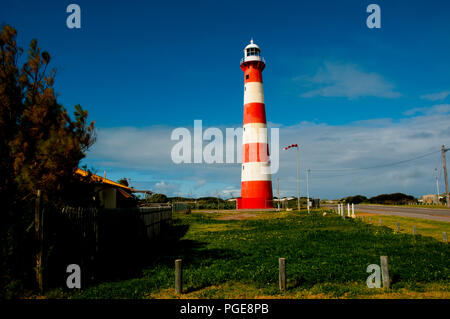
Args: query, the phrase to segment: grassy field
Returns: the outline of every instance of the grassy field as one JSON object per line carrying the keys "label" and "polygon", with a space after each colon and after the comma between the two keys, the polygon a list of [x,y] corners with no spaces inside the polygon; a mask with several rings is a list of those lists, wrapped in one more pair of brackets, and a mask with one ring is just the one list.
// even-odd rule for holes
{"label": "grassy field", "polygon": [[375,226],[379,226],[379,220],[382,219],[382,225],[391,228],[395,232],[397,229],[396,223],[398,222],[400,226],[400,233],[405,234],[413,234],[413,226],[416,226],[417,232],[418,235],[433,237],[439,241],[443,241],[443,232],[446,232],[448,237],[450,237],[450,223],[423,219],[421,218],[417,218],[401,217],[389,215],[384,215],[356,212],[357,216],[360,217],[365,216],[364,221]]}
{"label": "grassy field", "polygon": [[446,205],[426,205],[422,204],[422,205],[417,204],[407,205],[401,205],[383,204],[378,204],[362,202],[360,205],[382,206],[384,206],[401,207],[410,208],[417,208],[436,209],[448,209],[450,210]]}
{"label": "grassy field", "polygon": [[[413,236],[404,232],[396,235],[390,227],[373,225],[357,219],[343,219],[334,214],[323,215],[322,210],[309,214],[292,212],[238,213],[196,212],[186,215],[176,215],[170,235],[163,243],[156,244],[152,250],[156,256],[142,271],[142,275],[135,278],[107,282],[75,292],[56,290],[50,291],[47,297],[80,298],[180,298],[174,291],[174,260],[180,257],[183,261],[183,275],[184,293],[181,298],[450,298],[450,253],[448,245],[433,236]],[[380,264],[380,255],[388,255],[392,283],[390,291],[367,288],[365,282],[368,276],[366,269],[370,263]],[[278,257],[286,257],[287,271],[287,291],[281,293],[278,289]],[[420,235],[425,228],[416,223]],[[388,216],[383,222],[389,226]]]}

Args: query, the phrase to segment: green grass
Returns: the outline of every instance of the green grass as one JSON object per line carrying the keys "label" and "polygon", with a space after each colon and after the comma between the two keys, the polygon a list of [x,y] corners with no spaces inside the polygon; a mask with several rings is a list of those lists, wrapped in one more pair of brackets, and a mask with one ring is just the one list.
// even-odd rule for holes
{"label": "green grass", "polygon": [[431,205],[433,204],[428,205],[424,204],[423,205],[417,204],[407,205],[403,205],[383,204],[379,204],[363,202],[359,204],[362,205],[381,206],[404,207],[407,208],[417,208],[436,209],[450,209],[445,205],[439,204],[441,205]]}
{"label": "green grass", "polygon": [[[308,215],[290,212],[270,213],[249,213],[242,219],[226,219],[239,217],[241,213],[208,213],[196,212],[186,215],[175,215],[171,237],[165,240],[166,246],[147,268],[142,270],[142,276],[133,279],[104,283],[75,292],[59,291],[50,293],[50,297],[77,298],[178,298],[174,292],[174,260],[180,257],[183,261],[183,297],[196,298],[367,298],[387,297],[420,298],[450,298],[450,254],[448,245],[434,238],[426,236],[413,236],[405,233],[395,234],[391,228],[375,226],[355,219],[343,219],[334,214],[322,215],[322,210]],[[368,274],[365,270],[369,264],[379,264],[381,255],[388,255],[392,284],[390,292],[380,289],[368,289],[365,284]],[[287,269],[287,291],[280,294],[278,287],[278,257],[286,257]]]}
{"label": "green grass", "polygon": [[[433,237],[439,241],[443,241],[443,232],[447,232],[447,236],[450,236],[450,222],[443,222],[418,218],[401,217],[397,216],[389,215],[382,215],[356,212],[357,216],[365,215],[365,222],[377,226],[379,225],[379,219],[382,219],[382,225],[391,228],[395,233],[397,229],[396,223],[398,222],[400,225],[400,233],[413,235],[413,226],[416,226],[418,236],[419,235]],[[370,215],[370,221],[368,220]]]}

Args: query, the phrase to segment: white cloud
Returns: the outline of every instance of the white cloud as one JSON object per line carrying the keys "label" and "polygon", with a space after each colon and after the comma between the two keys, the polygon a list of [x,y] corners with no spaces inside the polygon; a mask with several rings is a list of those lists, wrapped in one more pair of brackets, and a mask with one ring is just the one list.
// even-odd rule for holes
{"label": "white cloud", "polygon": [[226,186],[220,193],[221,197],[228,198],[234,197],[233,198],[241,196],[240,195],[240,188],[238,188],[231,186]]}
{"label": "white cloud", "polygon": [[423,95],[421,97],[422,99],[426,99],[432,101],[444,100],[445,99],[450,95],[450,91],[445,91],[441,92],[435,93]]}
{"label": "white cloud", "polygon": [[438,104],[440,105],[435,105],[430,107],[426,107],[414,108],[406,111],[402,114],[406,115],[427,114],[425,115],[440,114],[444,114],[450,112],[450,104]]}
{"label": "white cloud", "polygon": [[351,64],[345,64],[325,62],[313,77],[300,76],[294,79],[306,85],[315,88],[300,95],[301,97],[310,98],[319,96],[326,97],[345,97],[351,99],[370,96],[384,98],[396,98],[402,95],[395,91],[394,85],[384,80],[382,76],[373,72],[368,73],[361,70],[357,65]]}
{"label": "white cloud", "polygon": [[157,193],[162,193],[166,194],[170,193],[174,193],[178,190],[179,186],[172,183],[167,183],[164,181],[160,181],[162,182],[157,182],[154,186],[153,190]]}
{"label": "white cloud", "polygon": [[208,182],[204,179],[201,179],[197,180],[197,181],[195,185],[195,187],[200,187],[206,184]]}
{"label": "white cloud", "polygon": [[[280,147],[295,143],[300,144],[301,180],[301,194],[306,195],[306,169],[311,169],[310,192],[312,196],[334,198],[358,194],[369,196],[392,192],[403,192],[417,196],[435,191],[434,169],[438,168],[441,173],[440,179],[442,188],[441,156],[439,151],[442,144],[450,144],[450,104],[441,104],[413,112],[410,117],[397,121],[382,119],[355,122],[347,125],[332,125],[307,122],[280,128]],[[93,150],[89,152],[87,161],[102,171],[108,167],[108,172],[120,171],[120,176],[132,176],[132,184],[144,189],[165,192],[170,196],[177,194],[200,196],[211,196],[217,189],[223,198],[240,195],[240,164],[173,164],[170,157],[171,148],[176,142],[170,140],[171,127],[158,127],[139,128],[128,128],[100,129],[97,142]],[[280,170],[273,178],[273,189],[276,189],[276,176],[280,178],[280,196],[296,195],[296,151],[280,151]],[[401,164],[363,170],[355,170],[355,168],[373,167],[410,159],[434,150],[434,155]]]}

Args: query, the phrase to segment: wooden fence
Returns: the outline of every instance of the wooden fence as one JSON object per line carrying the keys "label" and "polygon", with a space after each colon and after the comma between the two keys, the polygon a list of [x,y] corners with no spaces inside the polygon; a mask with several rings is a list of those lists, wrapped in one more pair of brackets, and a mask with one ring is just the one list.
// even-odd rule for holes
{"label": "wooden fence", "polygon": [[102,210],[103,217],[106,218],[114,216],[116,218],[120,216],[125,218],[129,217],[133,217],[137,219],[138,224],[143,223],[141,226],[137,225],[136,226],[139,230],[139,235],[143,235],[142,230],[143,230],[149,240],[156,239],[161,233],[161,226],[166,223],[172,219],[172,210],[171,206],[167,205],[163,205],[161,206],[142,207],[136,208],[129,208],[107,209]]}
{"label": "wooden fence", "polygon": [[60,286],[65,284],[66,272],[66,267],[71,264],[76,264],[81,267],[83,274],[83,282],[87,283],[99,278],[99,274],[104,273],[104,269],[111,266],[124,267],[124,264],[133,262],[139,254],[148,253],[147,247],[153,241],[158,239],[172,219],[172,210],[170,206],[165,206],[113,209],[105,209],[74,207],[52,207],[48,205],[37,205],[37,229],[39,233],[36,254],[36,279],[41,290],[48,286]]}

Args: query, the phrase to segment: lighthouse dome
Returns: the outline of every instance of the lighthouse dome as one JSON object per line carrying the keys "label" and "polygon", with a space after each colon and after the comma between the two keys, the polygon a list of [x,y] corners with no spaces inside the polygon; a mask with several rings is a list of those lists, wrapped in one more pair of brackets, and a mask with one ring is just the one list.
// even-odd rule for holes
{"label": "lighthouse dome", "polygon": [[251,48],[255,48],[259,50],[260,50],[260,47],[257,45],[253,43],[253,39],[251,39],[251,43],[246,46],[244,50],[246,50]]}

